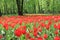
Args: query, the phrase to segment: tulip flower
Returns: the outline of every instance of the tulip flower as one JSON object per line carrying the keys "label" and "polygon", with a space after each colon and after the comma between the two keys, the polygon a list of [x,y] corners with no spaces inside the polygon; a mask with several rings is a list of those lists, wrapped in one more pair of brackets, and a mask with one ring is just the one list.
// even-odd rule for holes
{"label": "tulip flower", "polygon": [[34,38],[30,38],[30,40],[34,40]]}
{"label": "tulip flower", "polygon": [[26,34],[26,30],[21,30],[22,34]]}
{"label": "tulip flower", "polygon": [[51,25],[46,25],[46,29],[49,30],[50,26]]}
{"label": "tulip flower", "polygon": [[58,24],[57,28],[60,30],[60,24]]}
{"label": "tulip flower", "polygon": [[28,40],[30,37],[30,33],[26,33],[25,36]]}
{"label": "tulip flower", "polygon": [[43,40],[43,38],[42,37],[38,37],[37,40]]}
{"label": "tulip flower", "polygon": [[54,39],[55,40],[60,40],[59,36],[55,36]]}
{"label": "tulip flower", "polygon": [[3,27],[7,30],[8,30],[9,26],[7,23],[3,23]]}
{"label": "tulip flower", "polygon": [[57,35],[59,33],[57,29],[54,33]]}
{"label": "tulip flower", "polygon": [[10,25],[13,29],[15,27],[16,23],[11,23]]}
{"label": "tulip flower", "polygon": [[40,27],[39,32],[42,32],[42,29]]}
{"label": "tulip flower", "polygon": [[0,39],[4,38],[3,37],[0,33]]}
{"label": "tulip flower", "polygon": [[19,24],[21,25],[22,24],[22,20],[19,20]]}
{"label": "tulip flower", "polygon": [[20,37],[22,34],[21,30],[19,28],[15,30],[14,33],[17,37]]}
{"label": "tulip flower", "polygon": [[37,32],[39,30],[35,27],[33,28],[34,32]]}
{"label": "tulip flower", "polygon": [[45,27],[46,25],[44,23],[40,23],[42,27]]}
{"label": "tulip flower", "polygon": [[46,39],[48,38],[48,35],[46,34],[45,33],[43,37]]}
{"label": "tulip flower", "polygon": [[55,24],[54,23],[54,27],[56,30],[58,26]]}
{"label": "tulip flower", "polygon": [[38,34],[39,33],[35,32],[33,34],[36,38]]}

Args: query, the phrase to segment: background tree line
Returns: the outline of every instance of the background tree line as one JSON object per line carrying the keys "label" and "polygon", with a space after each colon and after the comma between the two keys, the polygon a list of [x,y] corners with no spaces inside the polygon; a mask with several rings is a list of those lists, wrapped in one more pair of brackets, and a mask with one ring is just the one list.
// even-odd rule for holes
{"label": "background tree line", "polygon": [[19,15],[17,14],[18,12],[20,16],[21,15],[24,15],[21,13],[34,13],[38,14],[39,13],[46,13],[44,14],[53,13],[55,14],[56,13],[60,13],[60,0],[0,0],[0,13],[2,13],[4,15],[13,15],[11,14]]}

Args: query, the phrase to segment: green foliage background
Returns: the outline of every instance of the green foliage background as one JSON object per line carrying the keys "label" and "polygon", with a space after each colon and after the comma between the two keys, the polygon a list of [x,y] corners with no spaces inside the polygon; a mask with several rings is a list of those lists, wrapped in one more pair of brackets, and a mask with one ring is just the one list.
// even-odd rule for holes
{"label": "green foliage background", "polygon": [[[23,3],[24,1],[23,8],[23,13],[60,13],[60,0],[24,0]],[[17,7],[16,0],[0,0],[0,8],[1,12],[5,15],[6,14],[13,14],[11,13],[16,14],[17,14],[17,10],[18,12]]]}

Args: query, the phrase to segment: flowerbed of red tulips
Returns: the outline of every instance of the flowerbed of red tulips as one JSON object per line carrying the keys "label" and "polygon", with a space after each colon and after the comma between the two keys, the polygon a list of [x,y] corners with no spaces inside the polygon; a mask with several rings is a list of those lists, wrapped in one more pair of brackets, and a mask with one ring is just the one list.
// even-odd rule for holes
{"label": "flowerbed of red tulips", "polygon": [[60,16],[9,16],[11,17],[6,16],[4,17],[0,17],[0,40],[60,40]]}

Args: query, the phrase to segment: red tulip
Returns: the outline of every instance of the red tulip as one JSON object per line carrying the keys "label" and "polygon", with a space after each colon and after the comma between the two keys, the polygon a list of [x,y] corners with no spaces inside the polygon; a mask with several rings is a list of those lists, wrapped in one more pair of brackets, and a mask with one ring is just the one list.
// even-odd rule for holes
{"label": "red tulip", "polygon": [[19,28],[15,30],[14,33],[17,37],[20,37],[22,34],[21,30]]}
{"label": "red tulip", "polygon": [[37,32],[39,30],[35,27],[33,28],[34,32]]}
{"label": "red tulip", "polygon": [[42,29],[39,29],[39,32],[42,32]]}
{"label": "red tulip", "polygon": [[57,35],[56,37],[55,35],[54,40],[60,40],[60,39]]}
{"label": "red tulip", "polygon": [[21,30],[22,32],[22,34],[26,34],[26,30]]}
{"label": "red tulip", "polygon": [[36,37],[38,34],[39,33],[35,32],[32,34]]}
{"label": "red tulip", "polygon": [[15,20],[12,22],[17,24],[18,22],[18,20]]}
{"label": "red tulip", "polygon": [[58,19],[56,18],[53,19],[55,20],[53,21],[58,22]]}
{"label": "red tulip", "polygon": [[25,36],[28,40],[30,37],[30,33],[26,33]]}
{"label": "red tulip", "polygon": [[22,26],[18,27],[20,28],[22,33],[25,34],[26,32],[26,26]]}
{"label": "red tulip", "polygon": [[3,27],[7,30],[8,30],[8,24],[7,23],[3,23]]}
{"label": "red tulip", "polygon": [[2,24],[2,21],[0,19],[0,24]]}
{"label": "red tulip", "polygon": [[30,40],[36,40],[34,38],[30,38]]}
{"label": "red tulip", "polygon": [[55,34],[58,34],[58,30],[57,31],[56,29]]}
{"label": "red tulip", "polygon": [[37,40],[43,40],[43,38],[42,37],[38,37]]}
{"label": "red tulip", "polygon": [[29,19],[29,21],[31,24],[33,20],[31,19]]}
{"label": "red tulip", "polygon": [[41,23],[41,26],[43,27],[47,26],[43,23]]}
{"label": "red tulip", "polygon": [[22,29],[26,30],[26,26],[20,26]]}
{"label": "red tulip", "polygon": [[54,27],[56,30],[58,26],[55,24],[54,23]]}
{"label": "red tulip", "polygon": [[8,22],[7,23],[11,21],[8,17],[8,19],[4,21]]}
{"label": "red tulip", "polygon": [[48,25],[51,25],[52,24],[51,19],[48,23]]}
{"label": "red tulip", "polygon": [[60,30],[60,25],[59,23],[57,28]]}
{"label": "red tulip", "polygon": [[49,37],[48,36],[47,34],[44,34],[44,37],[45,39]]}
{"label": "red tulip", "polygon": [[46,29],[49,30],[50,26],[51,25],[46,25]]}
{"label": "red tulip", "polygon": [[11,23],[10,25],[13,29],[15,27],[16,23]]}
{"label": "red tulip", "polygon": [[0,39],[4,38],[2,37],[4,36],[0,35]]}
{"label": "red tulip", "polygon": [[22,20],[19,20],[19,24],[21,25],[22,24]]}

